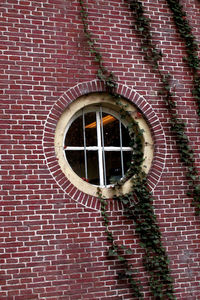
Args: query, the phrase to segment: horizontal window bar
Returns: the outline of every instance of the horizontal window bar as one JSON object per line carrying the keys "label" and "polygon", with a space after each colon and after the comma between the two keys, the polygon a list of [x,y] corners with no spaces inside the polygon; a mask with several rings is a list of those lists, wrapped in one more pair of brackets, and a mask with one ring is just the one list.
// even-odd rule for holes
{"label": "horizontal window bar", "polygon": [[[83,150],[85,149],[89,151],[96,151],[100,148],[96,146],[94,146],[82,147],[69,146],[63,150],[67,151],[71,151],[70,150],[74,151],[79,150]],[[122,148],[122,151],[130,151],[134,150],[130,147],[104,147],[104,150],[107,151],[121,151]]]}

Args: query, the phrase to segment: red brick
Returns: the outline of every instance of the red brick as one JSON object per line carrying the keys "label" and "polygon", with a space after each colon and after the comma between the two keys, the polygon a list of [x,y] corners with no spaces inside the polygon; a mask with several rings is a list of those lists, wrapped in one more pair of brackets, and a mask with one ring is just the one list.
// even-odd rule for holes
{"label": "red brick", "polygon": [[[98,199],[81,192],[68,181],[62,172],[55,157],[54,146],[54,135],[57,122],[64,109],[74,100],[83,94],[105,90],[102,82],[95,79],[98,65],[90,54],[83,32],[78,1],[49,0],[43,1],[15,0],[7,0],[1,8],[1,41],[0,50],[1,72],[0,111],[1,189],[0,226],[1,282],[0,299],[70,299],[132,299],[132,295],[126,285],[117,282],[116,277],[115,261],[107,259],[106,254],[108,247],[100,213]],[[153,133],[155,143],[154,162],[148,177],[149,186],[153,194],[155,210],[162,234],[163,243],[166,247],[170,260],[170,265],[175,281],[176,299],[200,299],[199,276],[200,249],[199,244],[199,221],[196,217],[191,203],[192,199],[187,196],[188,183],[185,176],[185,169],[181,164],[174,137],[170,131],[169,116],[162,97],[158,96],[161,82],[159,76],[144,59],[140,46],[141,40],[135,29],[134,17],[129,10],[128,3],[118,0],[99,1],[87,0],[89,27],[103,55],[105,66],[116,75],[118,83],[118,92],[136,104],[145,116]],[[184,42],[180,38],[173,22],[172,15],[165,1],[142,1],[145,8],[145,15],[149,17],[153,37],[158,48],[162,49],[164,55],[160,63],[164,73],[171,72],[179,116],[187,123],[187,132],[191,146],[195,150],[196,166],[200,169],[199,149],[200,141],[200,128],[194,99],[192,95],[192,75],[182,58],[186,55]],[[144,254],[134,233],[134,224],[124,218],[119,205],[112,200],[108,205],[111,217],[111,227],[118,240],[134,249],[134,253],[130,260],[139,271],[138,276],[144,287],[145,299],[151,299],[146,274],[142,267],[142,258]],[[180,1],[184,8],[196,39],[200,39],[199,22],[200,15],[197,1]]]}

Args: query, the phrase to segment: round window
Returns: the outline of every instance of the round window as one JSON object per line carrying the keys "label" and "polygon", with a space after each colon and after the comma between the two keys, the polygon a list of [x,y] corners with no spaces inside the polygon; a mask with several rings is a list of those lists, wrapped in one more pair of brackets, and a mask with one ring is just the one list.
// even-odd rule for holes
{"label": "round window", "polygon": [[[62,170],[70,181],[80,190],[92,195],[96,195],[97,187],[102,187],[104,197],[112,197],[112,185],[123,178],[129,167],[133,150],[130,146],[130,138],[128,130],[128,124],[126,120],[121,118],[120,113],[120,109],[111,95],[104,93],[97,93],[80,97],[70,105],[62,115],[57,125],[55,139],[55,145],[57,157]],[[144,154],[146,169],[148,172],[152,159],[153,145],[151,137],[150,130],[141,115],[138,121],[138,127],[144,130]],[[138,118],[138,110],[124,99],[120,100],[126,105],[133,118]],[[148,150],[146,149],[147,145],[151,145]]]}
{"label": "round window", "polygon": [[131,156],[132,149],[130,146],[130,139],[126,124],[122,123],[120,119],[120,115],[114,111],[105,107],[99,106],[90,106],[78,111],[66,128],[66,133],[64,137],[64,150],[66,159],[74,172],[84,180],[92,184],[103,187],[106,187],[114,183],[122,178],[128,169]]}

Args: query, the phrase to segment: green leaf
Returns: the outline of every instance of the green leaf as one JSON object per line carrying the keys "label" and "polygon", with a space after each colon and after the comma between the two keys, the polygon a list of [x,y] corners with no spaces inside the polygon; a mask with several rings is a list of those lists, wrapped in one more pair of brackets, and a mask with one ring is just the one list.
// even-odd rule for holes
{"label": "green leaf", "polygon": [[132,255],[133,253],[133,252],[130,248],[126,250],[126,254],[128,255]]}

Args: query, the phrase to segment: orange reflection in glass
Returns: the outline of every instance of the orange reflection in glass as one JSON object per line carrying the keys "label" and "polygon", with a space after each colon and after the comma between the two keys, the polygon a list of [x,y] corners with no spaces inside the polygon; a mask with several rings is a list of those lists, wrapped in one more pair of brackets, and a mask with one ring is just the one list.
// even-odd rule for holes
{"label": "orange reflection in glass", "polygon": [[[113,116],[109,115],[108,115],[104,117],[103,116],[102,121],[103,125],[105,125],[112,122],[116,120]],[[96,122],[92,122],[94,123],[91,123],[85,126],[85,128],[95,128],[96,126]]]}

